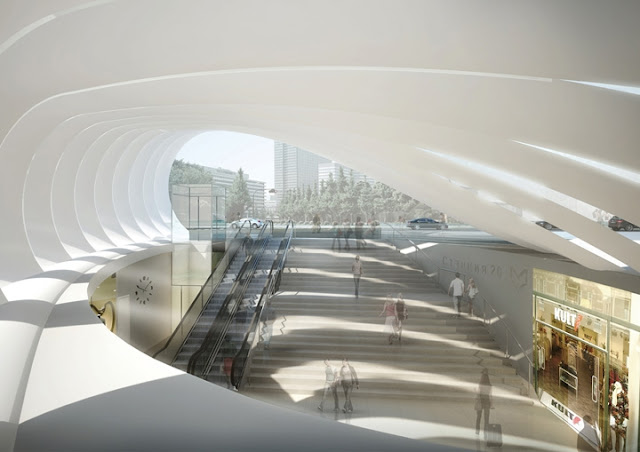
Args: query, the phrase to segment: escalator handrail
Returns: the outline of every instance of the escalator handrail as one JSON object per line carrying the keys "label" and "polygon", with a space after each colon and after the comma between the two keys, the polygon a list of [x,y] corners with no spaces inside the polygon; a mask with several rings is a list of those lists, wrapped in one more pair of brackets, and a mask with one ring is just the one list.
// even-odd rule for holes
{"label": "escalator handrail", "polygon": [[[268,278],[268,282],[262,292],[255,311],[251,324],[246,333],[240,348],[234,357],[231,372],[233,386],[239,389],[243,386],[248,374],[246,370],[254,349],[258,342],[260,337],[260,329],[264,308],[268,308],[269,297],[277,290],[277,286],[281,272],[283,271],[290,245],[294,232],[294,223],[290,220],[287,224],[282,237],[286,237],[289,230],[289,236],[281,242],[278,252],[270,271]],[[246,355],[245,362],[238,377],[238,364],[243,355]],[[249,343],[253,331],[253,340]]]}
{"label": "escalator handrail", "polygon": [[[189,328],[189,332],[185,336],[181,345],[177,350],[180,350],[189,336],[208,305],[223,279],[219,273],[225,274],[238,250],[239,246],[235,247],[229,247],[221,261],[225,263],[225,258],[227,258],[225,267],[217,266],[201,287],[197,294],[192,301],[191,304],[176,327],[171,335],[167,340],[164,346],[151,356],[155,358],[167,349],[178,333],[191,312],[196,306],[195,300],[201,297],[202,293],[214,276],[218,275],[218,281],[212,289],[211,294],[205,303],[201,306],[201,312],[195,320],[193,325]],[[231,242],[235,241],[243,228],[239,228]]]}
{"label": "escalator handrail", "polygon": [[[221,313],[225,312],[229,304],[236,294],[236,292],[249,263],[253,259],[246,260],[239,271],[235,281],[220,307],[217,314],[208,331],[203,342],[196,352],[190,357],[187,369],[187,373],[194,373],[195,364],[201,355],[210,344],[211,340],[210,336],[213,334],[214,326],[218,326],[218,320]],[[235,237],[237,237],[242,229],[241,227]],[[253,247],[249,251],[250,253],[253,249]]]}
{"label": "escalator handrail", "polygon": [[[221,345],[227,333],[229,325],[236,315],[238,308],[255,273],[259,260],[263,253],[266,246],[267,240],[263,237],[268,225],[265,223],[257,239],[253,244],[249,252],[250,257],[243,267],[240,273],[241,277],[238,286],[234,292],[234,297],[236,302],[228,316],[221,331],[216,331],[219,314],[214,321],[209,331],[213,333],[211,338],[205,336],[205,343],[209,338],[209,341],[215,341],[214,346],[206,361],[201,377],[206,378],[210,372],[212,366],[215,361]],[[246,278],[242,282],[242,277],[246,274]],[[222,306],[219,313],[224,312]],[[258,255],[255,249],[260,249]],[[227,302],[225,308],[230,304]],[[239,289],[239,293],[235,293]]]}
{"label": "escalator handrail", "polygon": [[[236,279],[229,293],[223,302],[202,343],[196,352],[190,357],[187,369],[188,373],[195,374],[196,365],[202,355],[210,348],[209,356],[207,358],[202,376],[205,377],[208,373],[216,357],[222,342],[227,332],[229,324],[235,315],[239,304],[231,305],[232,300],[242,300],[243,297],[255,271],[258,261],[255,251],[258,247],[258,243],[262,247],[261,252],[263,252],[266,244],[265,235],[266,231],[270,228],[271,234],[273,230],[273,222],[267,221],[263,226],[256,240],[248,251],[249,257],[245,262],[240,270]],[[224,319],[223,316],[228,312],[230,304],[232,310],[229,314],[228,318]]]}

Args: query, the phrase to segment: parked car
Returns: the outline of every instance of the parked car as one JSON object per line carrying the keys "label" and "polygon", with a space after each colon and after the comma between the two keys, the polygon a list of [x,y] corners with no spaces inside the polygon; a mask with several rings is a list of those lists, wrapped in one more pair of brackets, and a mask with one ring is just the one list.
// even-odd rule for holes
{"label": "parked car", "polygon": [[631,231],[640,227],[616,216],[612,216],[608,223],[608,227],[616,231],[623,229],[623,230],[627,231]]}
{"label": "parked car", "polygon": [[243,227],[243,225],[250,225],[250,227],[255,228],[261,228],[263,225],[263,221],[259,219],[251,218],[242,218],[240,219],[232,222],[231,225],[232,228],[237,229],[241,227]]}
{"label": "parked car", "polygon": [[543,220],[539,221],[536,221],[535,223],[540,226],[548,230],[555,230],[559,229],[559,228],[552,224]]}
{"label": "parked car", "polygon": [[442,223],[438,221],[431,218],[416,218],[407,222],[407,227],[408,227],[414,230],[417,229],[429,228],[434,229],[445,229],[449,227],[446,223]]}

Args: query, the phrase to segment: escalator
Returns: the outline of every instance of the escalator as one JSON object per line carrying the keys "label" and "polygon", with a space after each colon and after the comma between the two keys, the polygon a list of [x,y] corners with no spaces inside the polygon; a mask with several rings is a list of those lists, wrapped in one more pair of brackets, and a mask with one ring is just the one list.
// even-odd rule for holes
{"label": "escalator", "polygon": [[[216,270],[210,279],[218,282],[209,284],[211,288],[204,302],[205,287],[198,296],[203,298],[201,309],[190,309],[198,313],[188,313],[165,346],[154,356],[182,370],[222,386],[238,388],[250,361],[250,354],[259,335],[254,334],[261,326],[264,305],[277,286],[287,250],[293,233],[293,223],[288,223],[282,235],[274,236],[272,222],[267,222],[257,235],[251,235],[251,229],[247,232],[239,231],[228,246],[225,267]],[[179,334],[179,330],[186,330]]]}

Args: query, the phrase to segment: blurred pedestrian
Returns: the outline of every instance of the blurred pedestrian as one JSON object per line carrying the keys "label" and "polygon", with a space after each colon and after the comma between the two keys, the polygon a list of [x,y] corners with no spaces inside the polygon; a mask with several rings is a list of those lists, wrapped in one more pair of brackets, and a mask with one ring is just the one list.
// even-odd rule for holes
{"label": "blurred pedestrian", "polygon": [[338,383],[339,377],[337,369],[333,367],[330,363],[328,359],[324,359],[325,369],[325,379],[324,390],[322,400],[318,407],[318,410],[323,411],[324,402],[326,398],[329,393],[333,396],[334,402],[334,411],[337,412],[339,411],[339,402],[337,390]]}
{"label": "blurred pedestrian", "polygon": [[396,323],[397,331],[397,336],[400,343],[402,338],[403,325],[403,321],[408,318],[408,313],[404,299],[402,293],[398,293],[397,300],[395,304],[396,317],[397,321]]}
{"label": "blurred pedestrian", "polygon": [[358,249],[365,248],[366,244],[366,243],[363,238],[363,226],[364,226],[361,220],[361,217],[358,216],[356,219],[355,228],[356,245],[356,249]]}
{"label": "blurred pedestrian", "polygon": [[351,399],[351,396],[353,389],[354,384],[358,390],[359,388],[359,383],[358,379],[357,374],[353,366],[351,366],[346,356],[343,360],[342,367],[340,371],[340,381],[342,385],[345,397],[345,401],[344,405],[343,412],[348,413],[353,412],[353,407]]}
{"label": "blurred pedestrian", "polygon": [[477,287],[473,278],[470,278],[467,287],[465,291],[467,297],[468,305],[468,312],[469,316],[473,316],[473,308],[474,300],[477,295],[479,291]]}
{"label": "blurred pedestrian", "polygon": [[452,280],[449,287],[448,293],[452,298],[454,306],[454,311],[457,311],[457,317],[460,317],[461,309],[461,303],[465,288],[464,283],[460,277],[460,273],[455,273],[455,279]]}
{"label": "blurred pedestrian", "polygon": [[351,224],[349,220],[345,219],[343,228],[344,232],[345,244],[345,250],[350,250],[349,239],[353,233],[353,228],[352,230]]}
{"label": "blurred pedestrian", "polygon": [[486,439],[488,432],[490,410],[492,407],[492,390],[490,380],[489,381],[488,369],[482,369],[480,381],[478,386],[477,395],[474,407],[476,411],[476,423],[475,432],[477,436],[479,433],[480,423],[484,411],[484,421],[483,432]]}
{"label": "blurred pedestrian", "polygon": [[341,226],[338,222],[334,222],[333,225],[334,232],[334,236],[332,244],[332,250],[335,250],[335,246],[337,242],[338,247],[338,251],[341,251],[341,243],[343,236],[343,230]]}
{"label": "blurred pedestrian", "polygon": [[397,331],[397,315],[395,303],[390,293],[388,293],[384,304],[382,310],[379,314],[379,317],[385,315],[385,323],[383,329],[384,333],[388,334],[388,341],[391,346],[394,337],[396,337]]}
{"label": "blurred pedestrian", "polygon": [[251,249],[253,245],[253,240],[251,236],[251,231],[249,230],[244,238],[242,243],[242,247],[245,254],[245,255],[249,255],[251,251]]}
{"label": "blurred pedestrian", "polygon": [[352,265],[352,271],[354,280],[355,288],[355,297],[359,299],[359,289],[360,279],[363,273],[363,269],[362,264],[360,261],[360,256],[356,255],[355,259]]}
{"label": "blurred pedestrian", "polygon": [[321,221],[320,216],[316,213],[313,218],[312,221],[313,225],[312,229],[312,233],[319,233],[321,230]]}

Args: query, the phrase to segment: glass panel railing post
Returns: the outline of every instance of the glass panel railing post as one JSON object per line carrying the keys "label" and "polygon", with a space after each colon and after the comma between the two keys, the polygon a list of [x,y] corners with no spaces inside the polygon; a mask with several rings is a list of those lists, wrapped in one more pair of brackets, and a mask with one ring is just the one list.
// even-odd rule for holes
{"label": "glass panel railing post", "polygon": [[505,338],[506,344],[505,353],[505,357],[510,357],[509,350],[509,333],[507,329],[505,327]]}
{"label": "glass panel railing post", "polygon": [[486,325],[486,300],[483,299],[483,324]]}

